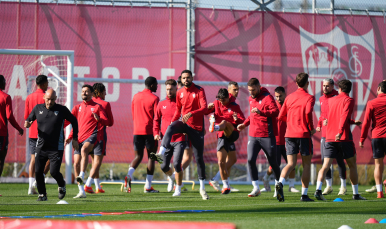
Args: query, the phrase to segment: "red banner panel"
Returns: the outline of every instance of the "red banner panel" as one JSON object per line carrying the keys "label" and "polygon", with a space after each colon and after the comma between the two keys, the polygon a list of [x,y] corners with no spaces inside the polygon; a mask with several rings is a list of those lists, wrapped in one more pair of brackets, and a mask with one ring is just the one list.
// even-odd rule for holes
{"label": "red banner panel", "polygon": [[[195,14],[196,31],[195,80],[247,82],[249,78],[256,77],[263,84],[279,85],[285,87],[287,94],[294,92],[297,88],[294,79],[299,72],[309,72],[310,80],[309,93],[316,97],[314,121],[315,127],[320,114],[320,106],[319,99],[322,94],[322,80],[326,78],[332,78],[336,81],[347,78],[353,82],[353,88],[350,96],[354,98],[356,102],[352,119],[363,120],[366,103],[370,100],[375,98],[377,86],[385,77],[386,73],[385,39],[386,35],[386,24],[383,17],[372,16],[328,15],[261,12],[257,12],[202,9],[196,9]],[[363,164],[372,163],[371,136],[365,141],[365,146],[362,150],[358,145],[361,127],[352,126],[352,131],[357,153],[357,162]],[[237,142],[238,162],[246,162],[247,154],[247,131],[245,131]],[[313,138],[314,148],[314,162],[320,161],[320,143],[321,133],[317,133]],[[248,90],[242,89],[237,101],[248,114]]]}

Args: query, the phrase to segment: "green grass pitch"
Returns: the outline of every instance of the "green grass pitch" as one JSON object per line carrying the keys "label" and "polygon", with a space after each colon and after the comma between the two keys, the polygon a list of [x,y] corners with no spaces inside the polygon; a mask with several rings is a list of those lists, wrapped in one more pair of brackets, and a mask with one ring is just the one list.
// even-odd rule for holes
{"label": "green grass pitch", "polygon": [[[172,193],[166,193],[166,185],[154,185],[161,193],[143,194],[143,185],[133,185],[131,193],[120,193],[120,187],[112,185],[104,185],[105,194],[88,194],[86,199],[73,199],[78,190],[76,185],[68,185],[65,200],[70,204],[66,205],[57,205],[57,185],[47,185],[48,202],[36,202],[37,196],[27,196],[28,184],[2,184],[0,186],[0,216],[38,216],[67,214],[109,212],[115,211],[120,212],[134,210],[215,210],[215,212],[156,214],[136,214],[114,215],[95,217],[76,218],[76,220],[145,220],[178,221],[231,222],[242,229],[253,228],[319,228],[337,228],[343,225],[348,225],[353,228],[385,228],[386,224],[363,224],[368,218],[375,218],[379,221],[386,218],[386,199],[376,199],[376,193],[369,194],[364,191],[371,186],[360,186],[359,190],[361,194],[369,200],[365,201],[352,201],[351,186],[348,186],[348,195],[342,197],[345,202],[332,202],[337,196],[339,186],[334,186],[334,194],[326,196],[327,202],[317,201],[310,203],[299,202],[300,195],[287,192],[289,186],[285,186],[285,203],[280,203],[272,196],[274,192],[263,193],[258,197],[248,199],[247,195],[252,189],[252,185],[235,185],[234,187],[240,189],[240,192],[223,195],[215,191],[207,184],[207,190],[211,200],[203,201],[197,190],[184,192],[181,197],[172,197]],[[309,196],[314,199],[313,194],[316,186],[310,186]]]}

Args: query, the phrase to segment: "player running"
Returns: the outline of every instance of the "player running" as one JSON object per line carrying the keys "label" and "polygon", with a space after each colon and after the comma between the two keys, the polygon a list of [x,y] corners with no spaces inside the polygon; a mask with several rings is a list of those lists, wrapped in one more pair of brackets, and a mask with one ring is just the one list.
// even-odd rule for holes
{"label": "player running", "polygon": [[144,193],[158,193],[159,191],[154,189],[151,185],[154,172],[155,161],[150,158],[150,153],[156,152],[158,146],[158,142],[154,140],[153,131],[153,122],[159,99],[159,98],[152,93],[157,91],[158,85],[157,78],[150,76],[145,79],[145,89],[142,91],[134,95],[132,102],[132,115],[134,126],[134,147],[135,157],[130,166],[125,180],[124,186],[129,194],[131,191],[131,181],[135,170],[142,161],[145,147],[146,147],[148,157],[146,182],[144,188]]}
{"label": "player running", "polygon": [[384,168],[384,164],[383,160],[386,153],[386,93],[386,82],[382,81],[378,86],[377,91],[377,98],[372,100],[367,103],[363,126],[359,143],[359,147],[363,148],[364,142],[367,137],[368,131],[372,121],[372,143],[373,157],[375,162],[374,177],[376,185],[377,198],[384,198],[382,183],[382,176]]}
{"label": "player running", "polygon": [[261,194],[258,182],[258,171],[256,165],[256,160],[259,152],[262,148],[269,163],[272,167],[276,177],[275,182],[279,180],[280,169],[276,159],[276,142],[275,135],[277,135],[277,124],[275,119],[279,113],[279,110],[272,95],[271,96],[267,89],[261,86],[259,80],[255,78],[251,78],[248,82],[248,90],[250,94],[249,100],[250,108],[250,116],[245,120],[243,124],[238,125],[237,129],[240,131],[250,125],[249,132],[249,136],[247,149],[248,159],[248,165],[251,176],[253,188],[252,192],[247,197],[256,197]]}
{"label": "player running", "polygon": [[298,87],[297,91],[287,96],[281,109],[278,118],[279,121],[283,121],[287,123],[286,133],[285,136],[287,159],[287,165],[282,170],[279,182],[276,186],[278,201],[284,201],[284,196],[282,188],[286,177],[295,169],[297,161],[297,154],[300,152],[302,158],[303,172],[301,180],[302,184],[301,201],[314,201],[307,196],[308,189],[310,178],[310,174],[311,160],[313,152],[313,146],[311,136],[316,132],[313,125],[313,109],[315,102],[315,98],[306,91],[309,85],[309,80],[308,82],[309,75],[305,73],[299,73],[296,77],[296,83]]}
{"label": "player running", "polygon": [[77,120],[66,107],[55,103],[57,97],[55,91],[52,89],[48,89],[44,97],[45,103],[36,105],[26,120],[24,126],[27,128],[31,127],[31,124],[36,120],[38,131],[38,138],[36,146],[36,160],[35,164],[36,168],[36,178],[39,194],[38,201],[47,201],[47,196],[43,173],[47,161],[50,160],[50,173],[56,181],[58,185],[59,199],[63,199],[66,194],[66,184],[60,171],[63,156],[64,146],[64,120],[66,120],[72,124],[73,130],[73,136],[72,145],[77,151],[79,147],[77,139],[78,135],[78,125]]}
{"label": "player running", "polygon": [[[33,93],[27,96],[25,103],[24,119],[26,120],[33,109],[37,104],[42,104],[46,101],[43,98],[48,87],[48,83],[47,76],[43,75],[36,76],[36,82],[37,90]],[[39,193],[35,189],[35,162],[36,144],[38,137],[37,122],[33,122],[29,130],[29,140],[28,138],[29,144],[30,155],[29,174],[29,184],[28,195],[34,195]],[[47,174],[49,167],[49,161],[48,159],[43,175]]]}
{"label": "player running", "polygon": [[329,111],[327,119],[323,122],[325,126],[327,123],[327,130],[323,165],[318,174],[316,190],[314,196],[319,200],[326,200],[321,191],[324,178],[333,161],[333,158],[336,158],[338,154],[341,154],[348,164],[350,172],[350,179],[352,184],[353,194],[353,200],[367,200],[358,193],[358,177],[356,161],[356,152],[350,128],[350,118],[352,114],[355,100],[348,96],[352,87],[351,81],[347,80],[342,80],[338,82],[339,90],[339,95],[329,99]]}
{"label": "player running", "polygon": [[[190,141],[191,141],[197,164],[197,168],[200,184],[200,194],[204,200],[210,199],[205,190],[205,165],[203,157],[204,145],[204,116],[207,111],[207,103],[204,89],[193,83],[193,78],[191,70],[184,70],[181,74],[181,80],[184,86],[184,87],[177,91],[176,102],[177,106],[176,111],[171,121],[171,125],[167,129],[163,138],[159,153],[151,155],[154,160],[161,162],[164,154],[172,148],[171,144],[172,136],[178,133],[186,133]],[[182,121],[177,121],[181,116],[182,113]]]}
{"label": "player running", "polygon": [[230,95],[227,89],[221,88],[218,93],[214,102],[208,106],[208,110],[207,114],[214,113],[210,118],[210,125],[209,130],[210,132],[217,131],[217,155],[219,167],[219,171],[223,182],[223,188],[221,194],[228,194],[232,191],[229,185],[229,173],[226,161],[229,151],[234,148],[229,147],[239,138],[239,133],[237,130],[237,125],[242,123],[246,120],[240,108],[240,106],[233,101],[230,101]]}
{"label": "player running", "polygon": [[[285,134],[287,126],[286,122],[281,121],[276,118],[278,130],[278,133],[276,137],[276,156],[277,162],[280,168],[281,160],[281,156],[283,157],[286,162],[288,164],[285,146]],[[286,96],[285,90],[284,88],[280,86],[275,89],[275,94],[276,104],[278,107],[279,111],[280,111],[284,103]],[[293,192],[296,193],[301,192],[294,187],[295,179],[295,169],[294,169],[290,172],[289,177],[289,192]],[[271,165],[263,179],[264,183],[264,191],[271,191],[271,189],[269,183],[269,176],[273,173]],[[275,188],[275,192],[274,197],[276,197],[277,193]]]}
{"label": "player running", "polygon": [[90,154],[92,161],[92,167],[90,171],[90,174],[86,182],[85,187],[86,192],[90,193],[94,193],[94,192],[91,186],[93,181],[95,185],[96,189],[95,193],[104,193],[106,192],[101,188],[99,178],[99,172],[103,159],[106,154],[107,134],[106,127],[110,127],[114,125],[114,120],[111,109],[110,103],[105,101],[106,91],[105,86],[101,83],[95,83],[93,86],[93,96],[92,100],[101,106],[105,112],[108,120],[107,126],[104,126],[99,123],[98,126],[98,132],[100,131],[104,133],[104,138],[100,144],[98,148],[90,152]]}
{"label": "player running", "polygon": [[[92,100],[93,90],[92,86],[86,84],[82,86],[82,103],[75,106],[74,107],[71,112],[77,119],[79,127],[79,149],[74,151],[74,171],[76,179],[78,183],[79,193],[73,198],[86,198],[85,191],[92,193],[88,186],[83,187],[85,171],[87,167],[88,157],[89,153],[94,149],[94,154],[103,154],[103,148],[104,132],[99,130],[99,125],[107,126],[110,123],[103,108]],[[69,144],[73,137],[73,133],[72,131],[66,140],[65,144]],[[92,178],[96,178],[95,170],[91,170],[90,175]]]}
{"label": "player running", "polygon": [[[179,133],[172,136],[171,143],[171,149],[164,154],[163,163],[161,164],[161,168],[168,177],[169,181],[173,181],[175,179],[177,184],[173,196],[181,196],[182,181],[183,175],[182,165],[182,160],[184,155],[184,151],[188,144],[186,138],[184,134]],[[166,93],[167,97],[163,100],[158,103],[157,109],[155,115],[153,127],[154,139],[157,141],[161,140],[165,133],[167,128],[171,122],[175,112],[176,108],[176,103],[177,83],[174,79],[170,79],[165,82],[166,88]],[[175,171],[173,178],[173,171],[170,167],[170,163],[173,156],[173,163]],[[171,192],[173,188],[173,182],[168,184],[168,192]]]}
{"label": "player running", "polygon": [[4,92],[6,84],[5,76],[1,75],[0,76],[0,178],[3,171],[4,164],[6,155],[7,155],[8,145],[8,122],[10,122],[13,127],[18,130],[20,136],[22,136],[24,132],[23,130],[16,121],[13,115],[12,108],[12,101],[10,96]]}
{"label": "player running", "polygon": [[[231,143],[229,146],[230,149],[227,155],[226,160],[226,166],[228,173],[229,174],[230,174],[231,168],[237,161],[236,151],[236,147],[234,143]],[[229,98],[229,102],[236,102],[236,98],[238,97],[239,90],[239,86],[237,82],[231,81],[233,82],[229,82],[228,87]],[[220,172],[219,170],[218,172],[209,182],[209,183],[216,191],[220,191],[220,188],[219,181],[221,177]],[[229,187],[231,190],[231,192],[237,192],[240,190],[233,188],[233,187],[229,185]],[[208,108],[212,105],[210,104],[209,103]],[[229,177],[228,179],[228,184],[229,182]]]}

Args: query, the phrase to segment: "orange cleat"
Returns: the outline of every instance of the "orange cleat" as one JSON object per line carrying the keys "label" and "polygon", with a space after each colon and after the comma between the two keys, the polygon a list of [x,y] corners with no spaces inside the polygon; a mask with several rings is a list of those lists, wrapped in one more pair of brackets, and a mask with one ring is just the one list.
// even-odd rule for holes
{"label": "orange cleat", "polygon": [[85,185],[84,188],[85,192],[92,194],[94,194],[95,193],[92,188],[93,187],[89,187]]}
{"label": "orange cleat", "polygon": [[101,193],[105,193],[105,192],[102,188],[100,189],[96,189],[95,193],[98,193],[96,194]]}
{"label": "orange cleat", "polygon": [[126,176],[125,179],[124,185],[124,189],[127,190],[127,193],[131,193],[131,178],[130,176]]}
{"label": "orange cleat", "polygon": [[384,195],[382,191],[381,192],[377,192],[377,198],[384,198]]}
{"label": "orange cleat", "polygon": [[223,188],[221,194],[227,194],[231,193],[231,189],[229,188]]}

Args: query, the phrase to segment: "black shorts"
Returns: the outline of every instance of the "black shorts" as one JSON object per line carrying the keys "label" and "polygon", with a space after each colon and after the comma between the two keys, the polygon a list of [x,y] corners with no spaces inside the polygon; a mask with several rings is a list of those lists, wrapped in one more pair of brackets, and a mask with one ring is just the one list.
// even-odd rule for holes
{"label": "black shorts", "polygon": [[8,139],[8,135],[6,136],[0,136],[0,149],[1,151],[8,150],[8,143],[9,143]]}
{"label": "black shorts", "polygon": [[325,145],[324,158],[337,158],[338,154],[339,154],[344,158],[342,159],[347,159],[355,156],[356,152],[356,150],[353,141],[348,141],[350,142],[325,142],[324,147]]}
{"label": "black shorts", "polygon": [[79,154],[79,155],[81,154],[81,150],[84,144],[84,143],[88,142],[94,145],[94,148],[97,143],[98,145],[97,136],[97,132],[94,133],[88,138],[81,143],[79,143],[79,150],[74,150],[74,154]]}
{"label": "black shorts", "polygon": [[372,144],[373,158],[376,159],[383,158],[386,154],[386,138],[373,138],[372,140]]}
{"label": "black shorts", "polygon": [[29,138],[29,146],[30,154],[34,154],[35,156],[37,143],[37,138]]}
{"label": "black shorts", "polygon": [[224,134],[222,137],[218,138],[217,149],[217,151],[220,151],[223,147],[227,152],[232,151],[234,151],[235,150],[235,146],[234,148],[233,146],[233,150],[231,148],[231,143],[234,146],[234,142],[239,138],[239,132],[237,131],[233,131],[231,135],[232,136],[227,137],[226,138]]}
{"label": "black shorts", "polygon": [[291,155],[298,154],[300,151],[301,156],[306,156],[313,155],[313,148],[312,139],[310,138],[285,138],[286,145],[286,153],[287,155]]}
{"label": "black shorts", "polygon": [[287,158],[286,150],[285,145],[276,145],[276,151],[277,163],[280,167],[281,163],[281,156],[285,159],[286,163],[288,163]]}
{"label": "black shorts", "polygon": [[134,135],[133,141],[134,143],[134,150],[137,151],[143,151],[145,148],[151,150],[156,149],[158,146],[158,141],[155,141],[153,135]]}
{"label": "black shorts", "polygon": [[173,156],[173,160],[174,168],[176,172],[180,172],[182,171],[182,167],[181,165],[184,153],[185,148],[186,149],[188,142],[186,141],[181,141],[179,142],[171,142],[171,144],[172,148],[164,154],[164,161],[162,165],[161,164],[161,169],[165,172],[169,171],[170,169],[170,165],[171,159]]}

